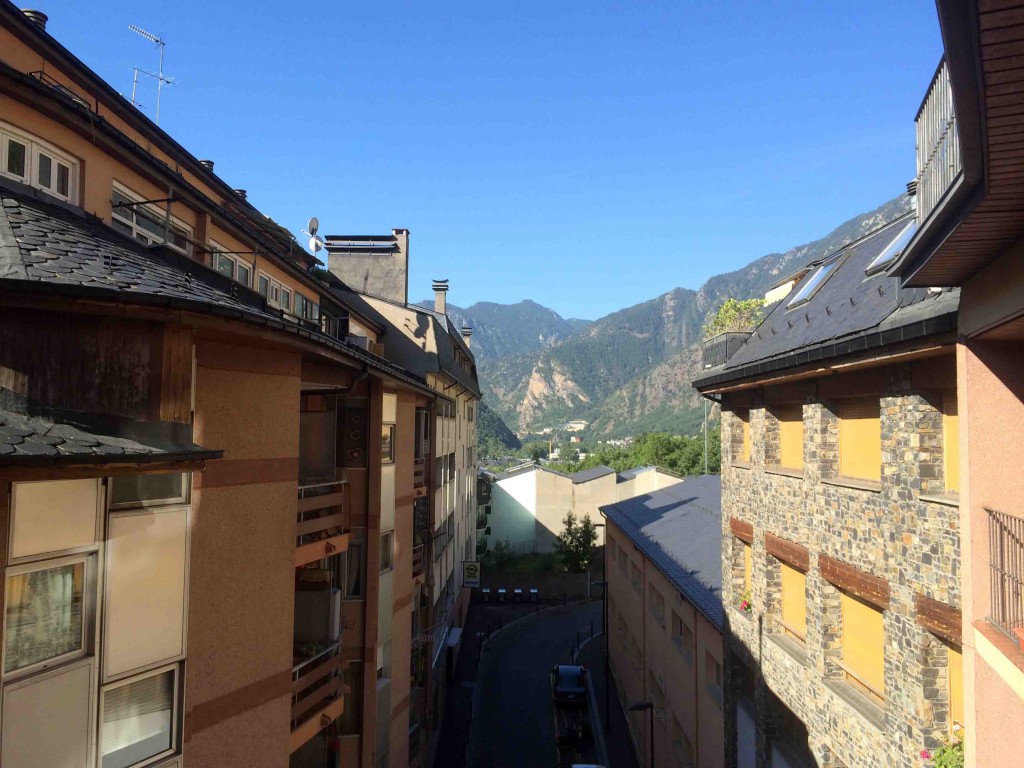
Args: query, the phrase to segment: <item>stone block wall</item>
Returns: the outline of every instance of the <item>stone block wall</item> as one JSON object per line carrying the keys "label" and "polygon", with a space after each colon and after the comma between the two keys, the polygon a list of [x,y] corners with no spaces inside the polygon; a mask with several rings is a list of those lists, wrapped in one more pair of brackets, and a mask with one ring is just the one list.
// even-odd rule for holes
{"label": "stone block wall", "polygon": [[[948,729],[948,674],[945,642],[923,626],[915,606],[922,597],[960,611],[959,511],[956,500],[945,496],[943,428],[940,394],[922,386],[923,376],[915,378],[913,363],[876,370],[863,389],[856,373],[802,383],[804,428],[804,472],[773,470],[778,461],[778,422],[771,410],[779,391],[766,388],[723,396],[722,428],[723,526],[723,602],[726,607],[730,664],[744,667],[727,671],[727,706],[735,706],[740,680],[754,678],[758,766],[770,766],[773,742],[782,739],[771,703],[773,696],[807,726],[807,749],[819,766],[920,767],[920,750],[937,746]],[[843,627],[838,582],[870,592],[883,604],[885,701],[881,706],[853,689],[841,667]],[[879,401],[883,464],[880,482],[848,480],[839,476],[839,402],[845,397],[875,395]],[[778,622],[780,599],[779,559],[765,548],[765,534],[804,546],[810,552],[806,577],[807,633],[805,645],[783,636]],[[753,611],[747,615],[738,608],[743,582],[743,549],[730,518],[753,527],[751,592]],[[743,428],[737,413],[750,410],[751,454],[749,464],[738,463]],[[845,583],[826,567],[831,558],[851,581]],[[786,550],[770,538],[775,554],[786,556]],[[725,753],[733,760],[736,746],[729,745]],[[955,361],[948,357],[951,377]]]}

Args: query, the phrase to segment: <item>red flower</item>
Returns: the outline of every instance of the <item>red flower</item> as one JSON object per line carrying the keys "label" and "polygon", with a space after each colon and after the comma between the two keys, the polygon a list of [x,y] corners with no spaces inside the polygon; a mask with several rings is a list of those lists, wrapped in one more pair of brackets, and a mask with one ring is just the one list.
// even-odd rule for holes
{"label": "red flower", "polygon": [[921,758],[928,760],[932,759],[932,755],[929,750],[923,749],[920,753]]}

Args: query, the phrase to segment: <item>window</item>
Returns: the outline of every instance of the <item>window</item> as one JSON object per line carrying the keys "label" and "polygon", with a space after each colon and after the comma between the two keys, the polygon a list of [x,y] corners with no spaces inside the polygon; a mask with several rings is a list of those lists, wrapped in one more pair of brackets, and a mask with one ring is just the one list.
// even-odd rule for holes
{"label": "window", "polygon": [[689,626],[684,622],[681,616],[672,610],[672,641],[678,650],[682,653],[687,664],[692,664],[693,633]]}
{"label": "window", "polygon": [[752,589],[752,548],[750,544],[744,541],[739,540],[743,548],[743,561],[744,591],[749,595]]}
{"label": "window", "polygon": [[269,300],[271,284],[270,278],[261,273],[258,276],[257,287],[257,291],[260,295]]}
{"label": "window", "polygon": [[720,706],[722,705],[723,682],[722,679],[722,667],[718,660],[707,650],[705,653],[705,673],[707,690],[712,699]]}
{"label": "window", "polygon": [[88,584],[92,579],[93,561],[84,556],[49,561],[44,564],[9,569],[5,587],[6,619],[4,629],[4,674],[31,669],[43,669],[87,654],[91,626],[91,603],[88,599]]}
{"label": "window", "polygon": [[672,744],[673,754],[676,760],[676,764],[681,768],[693,768],[695,756],[692,743],[685,733],[678,719],[674,715],[672,718]]}
{"label": "window", "polygon": [[389,531],[382,534],[380,540],[380,573],[392,570],[393,565],[393,545],[394,531]]}
{"label": "window", "polygon": [[279,306],[286,311],[291,311],[291,291],[283,286],[280,288],[279,299]]}
{"label": "window", "polygon": [[636,565],[631,563],[631,582],[634,589],[638,594],[642,595],[642,577],[640,569]]}
{"label": "window", "polygon": [[963,663],[962,656],[962,648],[947,643],[947,671],[949,691],[949,728],[952,734],[955,724],[963,725],[964,721]]}
{"label": "window", "polygon": [[840,591],[842,618],[842,645],[843,655],[842,666],[847,680],[872,699],[879,703],[884,701],[884,629],[882,612],[872,605],[846,591]]}
{"label": "window", "polygon": [[342,672],[343,682],[347,690],[345,697],[343,713],[339,721],[341,735],[359,735],[362,727],[363,677],[363,661],[346,661]]}
{"label": "window", "polygon": [[20,558],[75,549],[93,545],[97,540],[98,521],[101,516],[100,490],[99,481],[92,479],[15,483],[12,490],[13,514],[10,543],[10,558]]}
{"label": "window", "polygon": [[350,535],[350,539],[347,551],[343,555],[345,559],[345,579],[344,598],[349,599],[356,599],[364,597],[365,582],[364,578],[365,568],[365,536],[363,530],[354,530]]}
{"label": "window", "polygon": [[376,680],[390,679],[391,661],[391,641],[388,641],[377,647],[376,656]]}
{"label": "window", "polygon": [[750,415],[749,410],[743,410],[736,413],[740,421],[740,427],[742,431],[740,451],[738,461],[746,463],[750,462],[751,448],[750,421]]}
{"label": "window", "polygon": [[944,440],[943,445],[945,484],[947,492],[954,493],[959,492],[959,440],[958,407],[956,392],[952,391],[944,394],[942,399]]}
{"label": "window", "polygon": [[785,468],[799,470],[803,469],[804,430],[803,425],[802,406],[798,405],[778,407],[773,410],[779,424],[779,465]]}
{"label": "window", "polygon": [[665,600],[661,593],[650,583],[648,585],[648,593],[649,609],[657,622],[663,627],[665,626]]}
{"label": "window", "polygon": [[654,706],[654,713],[656,717],[664,723],[665,717],[665,697],[664,690],[653,670],[648,669],[648,686],[650,693],[651,700]]}
{"label": "window", "polygon": [[902,228],[896,236],[876,258],[871,262],[866,271],[869,275],[880,271],[892,262],[900,255],[915,233],[917,226],[916,217],[912,219]]}
{"label": "window", "polygon": [[839,258],[835,257],[830,261],[819,266],[805,281],[801,287],[787,305],[790,308],[798,306],[809,301],[816,292],[834,271],[839,262]]}
{"label": "window", "polygon": [[295,292],[294,314],[302,318],[313,321],[319,320],[320,315],[319,305],[309,299],[300,293]]}
{"label": "window", "polygon": [[236,254],[229,253],[227,248],[211,240],[209,244],[210,252],[210,266],[223,275],[240,283],[251,288],[252,267],[243,259]]}
{"label": "window", "polygon": [[112,192],[112,215],[111,223],[113,228],[147,245],[165,243],[165,224],[168,239],[165,245],[179,252],[188,255],[192,253],[191,228],[172,216],[168,224],[166,212],[150,205],[137,204],[142,197],[116,184]]}
{"label": "window", "polygon": [[110,483],[110,504],[112,508],[142,507],[156,505],[185,503],[188,498],[188,476],[184,473],[174,473],[172,474],[157,474],[129,475],[111,478]]}
{"label": "window", "polygon": [[0,123],[0,174],[32,186],[68,202],[76,202],[78,191],[78,163],[69,156],[42,142]]}
{"label": "window", "polygon": [[100,749],[101,768],[130,768],[173,753],[176,749],[177,737],[178,667],[174,666],[108,686],[101,693]]}
{"label": "window", "polygon": [[381,436],[381,458],[382,464],[393,464],[395,461],[395,430],[396,428],[394,424],[383,424]]}
{"label": "window", "polygon": [[881,477],[881,441],[880,404],[876,397],[845,400],[839,402],[839,454],[840,474],[845,477],[879,481]]}
{"label": "window", "polygon": [[804,573],[781,561],[782,623],[786,635],[794,637],[802,642],[806,640],[806,577]]}

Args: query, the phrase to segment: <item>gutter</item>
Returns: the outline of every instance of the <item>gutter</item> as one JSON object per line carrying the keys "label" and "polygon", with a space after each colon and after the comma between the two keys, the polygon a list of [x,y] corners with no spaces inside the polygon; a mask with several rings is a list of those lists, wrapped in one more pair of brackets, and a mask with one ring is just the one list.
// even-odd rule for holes
{"label": "gutter", "polygon": [[741,367],[692,381],[692,386],[700,391],[728,383],[733,383],[745,379],[762,377],[769,374],[812,363],[914,340],[944,332],[957,330],[958,310],[894,328],[869,332],[837,341],[822,343],[787,355],[745,365]]}

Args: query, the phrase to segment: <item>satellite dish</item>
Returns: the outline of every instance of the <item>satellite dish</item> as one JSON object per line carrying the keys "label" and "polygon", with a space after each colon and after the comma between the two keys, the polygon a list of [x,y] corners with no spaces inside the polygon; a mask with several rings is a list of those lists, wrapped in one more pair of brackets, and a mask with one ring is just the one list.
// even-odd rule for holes
{"label": "satellite dish", "polygon": [[319,226],[319,222],[317,217],[312,217],[309,221],[307,227],[308,234],[312,237],[316,235],[318,231]]}
{"label": "satellite dish", "polygon": [[314,235],[309,239],[309,248],[314,254],[318,252],[323,249],[324,245],[322,238]]}

